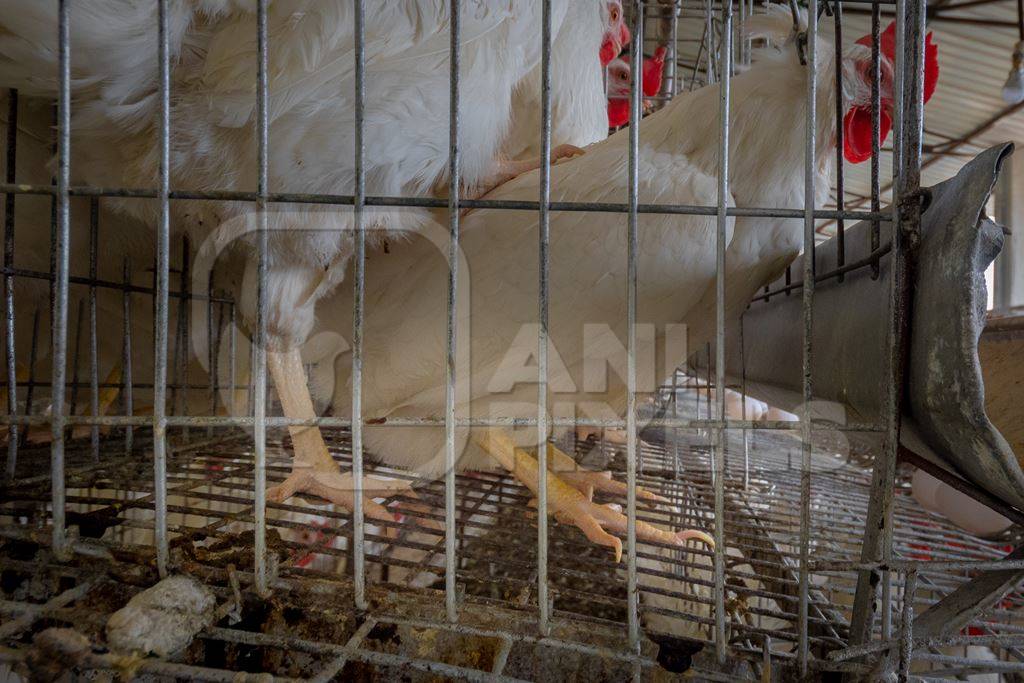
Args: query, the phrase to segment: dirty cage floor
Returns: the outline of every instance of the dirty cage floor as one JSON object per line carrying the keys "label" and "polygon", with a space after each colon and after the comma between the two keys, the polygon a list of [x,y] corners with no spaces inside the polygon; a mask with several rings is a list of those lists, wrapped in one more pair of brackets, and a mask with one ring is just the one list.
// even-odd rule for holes
{"label": "dirty cage floor", "polygon": [[[412,481],[417,498],[398,496],[388,501],[401,516],[394,524],[367,523],[366,567],[373,602],[367,618],[351,609],[351,517],[346,511],[299,499],[268,507],[268,547],[279,590],[266,601],[246,593],[240,621],[228,619],[166,666],[191,666],[220,671],[261,671],[291,678],[329,673],[328,662],[375,671],[396,667],[472,678],[484,671],[530,680],[593,667],[595,681],[659,669],[658,648],[645,646],[639,656],[626,651],[626,559],[618,566],[607,549],[591,546],[577,529],[551,521],[548,560],[556,630],[549,639],[536,639],[536,526],[529,509],[530,492],[510,478],[494,473],[469,473],[457,476],[457,577],[463,613],[462,631],[432,630],[444,615],[443,482],[412,479],[408,473],[374,464],[370,454],[368,473]],[[126,457],[118,440],[106,442],[101,462],[92,462],[87,448],[70,452],[67,474],[68,525],[78,527],[77,556],[69,566],[54,562],[45,549],[50,500],[48,450],[23,450],[15,485],[2,489],[0,567],[3,571],[4,620],[33,615],[20,643],[45,626],[71,623],[101,639],[103,619],[140,588],[154,582],[152,466],[141,450]],[[726,667],[738,677],[758,676],[766,643],[774,666],[792,661],[796,649],[800,515],[800,443],[795,435],[752,431],[727,433],[725,503],[727,637],[734,651],[751,662]],[[217,586],[226,603],[233,603],[232,576],[251,579],[253,460],[250,437],[236,432],[218,437],[208,434],[176,448],[168,462],[168,519],[173,563]],[[697,542],[684,549],[639,541],[637,556],[641,622],[646,635],[695,665],[724,670],[714,662],[711,643],[715,623],[711,553]],[[668,528],[713,528],[714,490],[706,436],[694,430],[666,430],[643,435],[638,482],[672,502],[638,509],[638,518]],[[812,457],[811,558],[817,562],[857,560],[871,473],[859,463],[830,455],[825,449]],[[896,498],[895,557],[907,559],[990,560],[1005,556],[1008,540],[981,541],[917,506],[904,480]],[[811,651],[817,657],[844,645],[856,578],[850,572],[812,573],[808,623]],[[1013,593],[969,628],[972,634],[1020,633],[1020,594]],[[921,611],[970,577],[964,572],[925,572],[920,575],[915,607]],[[623,473],[625,455],[620,445],[577,441],[576,455]],[[268,443],[268,482],[280,482],[291,468],[287,442]],[[327,431],[331,451],[344,469],[350,465],[348,432]],[[47,606],[62,591],[89,581],[92,587],[71,606]],[[1009,647],[991,656],[1019,663],[1021,653]],[[900,586],[894,582],[894,611],[900,608]],[[5,658],[18,660],[17,647],[4,649]]]}

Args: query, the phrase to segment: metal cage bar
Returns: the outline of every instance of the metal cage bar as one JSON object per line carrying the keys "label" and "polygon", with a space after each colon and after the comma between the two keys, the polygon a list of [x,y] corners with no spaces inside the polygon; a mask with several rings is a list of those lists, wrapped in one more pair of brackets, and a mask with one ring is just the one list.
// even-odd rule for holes
{"label": "metal cage bar", "polygon": [[461,197],[461,160],[458,139],[460,124],[459,72],[461,61],[461,10],[458,2],[450,2],[450,69],[449,194],[448,204],[449,236],[447,298],[445,414],[444,418],[445,434],[445,600],[447,617],[450,622],[457,621],[456,534],[456,495],[455,478],[456,456],[455,436],[456,344],[458,267]]}
{"label": "metal cage bar", "polygon": [[267,292],[269,233],[266,196],[269,191],[268,173],[269,159],[269,97],[267,0],[256,0],[257,61],[257,91],[256,134],[258,170],[257,237],[258,241],[256,335],[254,350],[254,366],[251,373],[253,377],[254,463],[253,505],[255,530],[254,539],[254,561],[257,593],[264,595],[269,593],[271,580],[268,571],[266,532],[266,426],[268,392],[267,379]]}
{"label": "metal cage bar", "polygon": [[[719,93],[719,141],[717,179],[718,214],[716,224],[716,277],[715,368],[716,403],[714,414],[709,403],[708,417],[716,416],[719,420],[725,419],[725,328],[727,224],[726,206],[730,195],[729,175],[731,82],[733,71],[733,30],[732,25],[733,11],[731,2],[724,2],[721,11],[722,32],[718,56],[720,70]],[[725,442],[729,433],[717,427],[714,431],[712,452],[714,456],[714,504],[715,516],[714,533],[715,547],[713,561],[716,656],[719,664],[724,664],[728,655],[728,644],[726,638],[725,589],[725,531],[724,527],[725,473]],[[712,365],[709,352],[708,369]],[[710,402],[710,380],[708,396]]]}
{"label": "metal cage bar", "polygon": [[[80,464],[64,465],[68,426],[89,425],[91,453],[99,454],[101,426],[124,427],[125,454],[132,454],[136,427],[153,426],[154,480],[125,510],[151,511],[159,573],[168,573],[170,534],[197,534],[189,524],[171,525],[168,516],[191,509],[168,498],[188,490],[198,501],[237,504],[243,511],[222,515],[206,509],[211,537],[223,533],[228,520],[254,524],[256,552],[252,581],[264,596],[277,576],[267,548],[267,526],[288,527],[273,516],[287,505],[266,507],[266,483],[279,469],[267,463],[267,450],[278,447],[267,431],[298,425],[348,428],[356,507],[348,527],[342,514],[330,515],[350,545],[356,608],[368,606],[367,576],[375,566],[403,566],[369,544],[384,537],[363,520],[363,426],[376,423],[361,414],[365,259],[364,211],[367,206],[448,208],[449,236],[448,310],[445,415],[388,419],[387,426],[444,426],[446,470],[443,485],[429,490],[444,501],[443,525],[445,612],[451,629],[460,615],[459,590],[470,585],[473,536],[466,530],[482,528],[482,501],[496,489],[502,505],[526,500],[496,478],[483,484],[456,475],[455,433],[460,427],[535,427],[541,473],[547,471],[547,436],[550,428],[583,425],[627,430],[625,453],[627,534],[626,592],[613,599],[627,630],[629,656],[640,666],[641,618],[660,609],[640,605],[640,593],[674,592],[641,584],[660,572],[638,564],[653,554],[636,536],[636,522],[657,519],[636,506],[636,484],[655,481],[658,467],[696,478],[701,466],[711,475],[690,486],[702,500],[677,518],[714,519],[715,552],[686,550],[678,564],[688,571],[700,566],[692,557],[711,559],[713,580],[685,578],[712,591],[713,619],[705,619],[719,663],[732,653],[773,666],[795,664],[803,674],[830,668],[812,653],[844,641],[843,624],[832,623],[814,594],[810,574],[861,571],[861,578],[884,567],[882,614],[892,613],[891,586],[903,586],[898,638],[884,619],[880,630],[889,650],[899,647],[899,671],[906,676],[911,661],[927,661],[912,633],[916,595],[939,595],[950,586],[930,574],[1010,566],[1005,562],[955,559],[944,563],[900,559],[893,527],[907,514],[893,490],[901,381],[899,351],[906,337],[902,297],[919,211],[920,168],[924,13],[920,0],[897,2],[901,29],[896,72],[904,88],[897,102],[897,239],[883,247],[875,230],[871,258],[817,274],[813,257],[804,260],[803,279],[763,298],[801,291],[804,305],[804,397],[808,405],[799,424],[729,419],[725,409],[725,234],[729,218],[772,217],[802,220],[804,252],[813,255],[816,221],[850,219],[887,220],[878,199],[879,5],[872,3],[873,143],[871,211],[845,211],[840,150],[838,205],[834,211],[815,208],[817,1],[808,11],[805,206],[797,208],[728,207],[730,88],[734,64],[746,61],[748,44],[742,30],[755,9],[739,0],[737,27],[732,3],[671,3],[671,95],[682,90],[677,47],[679,17],[684,9],[707,9],[703,52],[708,82],[720,85],[718,200],[715,206],[654,205],[639,202],[641,69],[634,69],[630,99],[628,200],[624,203],[552,202],[550,153],[552,142],[552,1],[543,0],[541,71],[541,180],[537,202],[462,199],[460,159],[460,3],[450,4],[449,198],[367,196],[363,163],[365,72],[363,2],[357,2],[355,34],[356,182],[352,195],[276,193],[268,185],[269,158],[267,1],[257,2],[257,137],[259,176],[257,191],[172,191],[170,176],[171,93],[167,1],[159,0],[160,179],[155,189],[94,188],[70,185],[70,2],[60,2],[60,96],[58,124],[58,173],[54,187],[15,184],[17,93],[10,95],[7,156],[4,277],[7,306],[6,347],[8,414],[0,422],[10,426],[7,472],[12,479],[17,468],[19,426],[51,425],[53,549],[59,554],[85,547],[68,538],[65,507],[112,504],[106,494],[69,493],[66,477],[80,474]],[[351,416],[292,419],[267,414],[266,327],[268,207],[282,203],[352,206],[355,250]],[[538,410],[536,418],[488,419],[456,416],[456,302],[461,211],[470,208],[538,211]],[[716,304],[714,382],[708,365],[705,408],[697,390],[698,419],[678,415],[681,388],[672,376],[672,415],[651,420],[651,427],[710,430],[712,449],[693,456],[674,441],[660,453],[639,445],[637,437],[637,344],[638,236],[641,214],[698,215],[716,219]],[[548,416],[550,217],[553,210],[625,213],[628,224],[627,411],[625,419],[567,419]],[[833,425],[811,417],[811,331],[814,285],[874,265],[889,252],[903,269],[892,299],[894,352],[889,418],[885,425]],[[235,309],[230,299],[215,296],[211,279],[207,292],[190,292],[185,262],[179,291],[170,291],[170,222],[172,202],[200,199],[247,202],[257,207],[260,251],[256,342],[253,347],[253,400],[249,416],[236,416]],[[748,550],[758,542],[757,531],[743,527],[734,508],[736,461],[729,459],[729,429],[765,435],[798,430],[802,437],[800,463],[779,476],[790,496],[785,511],[766,515],[763,528],[785,536],[784,562],[748,558],[751,567],[796,565],[795,577],[778,580],[785,590],[751,589],[744,593],[776,601],[772,607],[754,606],[747,624],[727,612],[727,598],[744,592],[726,579],[745,575],[726,554],[726,540]],[[875,468],[876,490],[888,489],[887,498],[857,501],[886,521],[874,552],[865,552],[859,561],[812,560],[812,506],[820,477],[811,456],[812,434],[825,429],[884,432],[888,439],[886,458]],[[134,287],[126,260],[121,283],[101,281],[96,266],[99,201],[106,197],[154,199],[160,203],[154,287]],[[14,347],[14,284],[17,278],[48,280],[54,292],[51,381],[18,381]],[[236,454],[221,460],[240,481],[224,477],[200,492],[185,463],[169,462],[168,429],[252,427],[254,451],[248,465]],[[121,291],[123,310],[123,364],[121,416],[98,416],[99,379],[96,346],[96,294],[104,288]],[[522,585],[537,592],[541,639],[559,616],[552,597],[584,593],[561,583],[574,572],[558,564],[565,542],[547,522],[546,476],[539,477],[536,559],[521,560],[537,569]],[[13,250],[15,196],[19,194],[50,196],[56,208],[55,259],[50,274],[16,267]],[[155,312],[155,372],[152,384],[132,382],[131,295],[153,295]],[[66,380],[68,287],[72,284],[88,288],[89,381]],[[186,373],[189,344],[187,302],[205,301],[211,375],[207,386],[192,386]],[[89,197],[92,210],[89,276],[68,276],[70,202],[73,197]],[[228,320],[230,415],[218,417],[219,354],[224,318]],[[169,299],[179,299],[176,378],[167,382]],[[645,2],[634,3],[632,64],[642,64]],[[64,393],[89,387],[89,415],[64,415]],[[31,391],[51,386],[55,407],[51,417],[31,413]],[[210,393],[210,416],[188,415],[186,395],[197,388]],[[153,388],[154,417],[135,416],[133,389]],[[744,491],[756,490],[762,477],[747,450],[740,465]],[[759,617],[785,617],[792,628],[784,634],[764,627]],[[352,652],[328,648],[334,672],[339,672]],[[835,2],[836,56],[841,55],[841,3]],[[287,576],[306,576],[290,559],[281,568]],[[771,649],[781,639],[796,646],[791,653]],[[27,393],[28,409],[19,415],[19,387]],[[854,628],[870,639],[874,626],[858,622]],[[506,639],[498,676],[507,664],[510,639]],[[173,391],[174,414],[168,415],[166,390]],[[866,604],[858,587],[855,614]],[[214,326],[214,303],[221,317]]]}
{"label": "metal cage bar", "polygon": [[[4,299],[6,309],[4,319],[5,351],[5,364],[7,372],[7,412],[10,417],[18,413],[17,374],[15,339],[15,302],[14,289],[15,277],[7,272],[4,277]],[[9,91],[6,145],[6,161],[5,180],[9,185],[16,182],[18,106],[19,100],[17,89]],[[8,193],[5,197],[4,246],[4,270],[9,271],[14,267],[15,203],[16,195]],[[17,463],[19,436],[18,425],[11,425],[9,429],[8,445],[5,472],[5,479],[9,481],[14,479]]]}
{"label": "metal cage bar", "polygon": [[550,611],[548,585],[548,488],[547,484],[548,460],[547,446],[548,438],[548,374],[550,258],[549,252],[551,175],[552,97],[551,93],[552,9],[551,0],[544,0],[542,17],[541,98],[541,126],[538,243],[539,266],[538,281],[538,348],[537,353],[538,381],[537,443],[538,479],[537,504],[537,595],[539,611],[539,630],[543,636],[550,632]]}
{"label": "metal cage bar", "polygon": [[169,541],[167,533],[167,443],[166,404],[168,349],[167,329],[168,325],[170,252],[170,207],[168,195],[170,188],[170,134],[171,127],[170,88],[170,56],[167,0],[158,0],[158,42],[160,115],[159,122],[159,216],[157,230],[157,246],[154,295],[154,342],[153,433],[155,516],[155,539],[158,569],[161,576],[167,576],[169,559]]}
{"label": "metal cage bar", "polygon": [[[637,576],[636,517],[637,449],[638,430],[637,421],[637,378],[636,355],[637,342],[638,232],[639,175],[640,171],[639,132],[641,124],[642,90],[642,70],[634,67],[631,72],[630,95],[630,120],[628,146],[628,191],[629,211],[627,221],[627,330],[626,427],[627,521],[627,624],[630,649],[639,653],[640,642],[639,602]],[[643,56],[643,0],[637,0],[633,32],[635,38],[631,47],[632,65],[641,65]]]}
{"label": "metal cage bar", "polygon": [[815,203],[817,104],[817,70],[818,0],[814,0],[807,8],[806,51],[807,87],[804,160],[804,198],[805,208],[803,241],[804,259],[802,298],[803,344],[802,391],[804,404],[801,419],[801,451],[800,486],[801,512],[799,568],[800,598],[798,606],[798,667],[802,676],[807,674],[809,655],[808,610],[810,572],[808,566],[810,554],[811,464],[813,441],[813,426],[811,418],[811,405],[813,398],[812,370],[813,352],[813,302],[815,282],[815,225],[813,213]]}
{"label": "metal cage bar", "polygon": [[353,567],[354,595],[356,609],[366,610],[365,583],[365,534],[363,504],[364,499],[363,484],[364,455],[362,440],[362,394],[363,332],[365,293],[365,236],[363,211],[365,194],[364,147],[365,52],[364,36],[365,8],[362,0],[357,0],[355,8],[355,160],[355,202],[353,206],[354,259],[353,282],[353,335],[351,369],[352,377],[352,449],[354,561]]}
{"label": "metal cage bar", "polygon": [[62,558],[69,557],[68,539],[66,535],[64,398],[66,371],[70,221],[70,198],[67,192],[70,181],[70,167],[71,83],[69,25],[70,3],[66,0],[59,0],[59,70],[58,141],[57,206],[57,220],[53,252],[54,287],[51,334],[52,354],[52,380],[51,403],[52,407],[51,438],[53,545],[55,554]]}

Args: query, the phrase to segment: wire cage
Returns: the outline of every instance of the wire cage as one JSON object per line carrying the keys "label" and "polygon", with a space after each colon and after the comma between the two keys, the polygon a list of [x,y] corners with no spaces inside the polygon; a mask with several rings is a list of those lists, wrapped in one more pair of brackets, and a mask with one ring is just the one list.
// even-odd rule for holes
{"label": "wire cage", "polygon": [[[840,139],[833,206],[814,206],[817,36],[832,32],[838,56],[843,52],[843,3],[810,2],[801,54],[807,65],[804,206],[729,207],[728,153],[720,154],[718,206],[641,205],[637,188],[641,125],[626,129],[631,192],[623,205],[551,205],[550,164],[542,164],[539,200],[525,204],[459,197],[459,116],[452,116],[448,198],[367,196],[361,143],[356,146],[356,183],[350,194],[280,194],[269,183],[267,0],[255,2],[258,55],[252,75],[258,105],[252,140],[258,164],[257,187],[199,193],[171,187],[171,87],[166,0],[157,0],[160,117],[154,130],[161,171],[152,189],[72,185],[71,83],[75,56],[67,38],[75,2],[53,0],[59,7],[59,99],[55,107],[7,93],[4,228],[6,478],[0,494],[1,661],[12,667],[38,666],[40,636],[53,627],[72,627],[92,644],[57,663],[69,667],[218,681],[265,674],[284,679],[391,678],[660,680],[681,672],[707,680],[819,678],[831,674],[961,677],[984,672],[1012,677],[1024,672],[1017,536],[979,539],[920,507],[910,495],[908,472],[898,461],[911,242],[919,227],[925,3],[915,0],[863,2],[869,6],[874,74],[879,72],[882,16],[899,21],[894,210],[882,210],[878,89],[874,88],[870,210],[846,210]],[[446,429],[446,474],[437,481],[382,464],[363,445],[363,431],[375,425],[361,413],[366,244],[361,215],[371,205],[445,209],[452,255],[458,248],[463,209],[531,210],[540,217],[540,308],[546,311],[549,226],[552,210],[620,212],[628,230],[630,372],[635,375],[638,221],[642,213],[715,216],[718,232],[716,345],[705,350],[705,373],[680,368],[646,405],[630,391],[625,419],[564,420],[546,413],[547,359],[543,337],[538,350],[539,417],[502,422],[457,417],[451,397],[444,414],[409,417],[404,424]],[[897,225],[888,256],[897,266],[891,297],[889,410],[883,424],[843,426],[811,419],[756,421],[728,413],[724,362],[726,221],[735,216],[800,220],[805,254],[827,233],[842,237],[850,220]],[[266,317],[247,331],[227,282],[215,268],[203,292],[194,287],[195,249],[172,229],[172,203],[195,200],[254,204],[261,265],[266,263],[268,206],[289,202],[352,207],[355,218],[352,412],[302,420],[282,417],[267,386]],[[542,445],[551,426],[594,428],[599,437],[559,444],[588,467],[611,469],[627,493],[606,498],[621,505],[628,520],[621,564],[569,526],[547,521],[547,501],[504,473],[455,473],[455,428],[497,426],[535,429]],[[659,44],[669,48],[666,71],[652,110],[702,87],[719,88],[719,152],[729,150],[730,80],[753,59],[744,24],[766,7],[752,2],[649,0],[627,3],[633,65]],[[144,587],[180,572],[200,579],[216,597],[216,616],[185,649],[163,657],[129,658],[103,648],[107,618]],[[310,497],[268,504],[266,487],[286,478],[292,461],[288,426],[319,425],[340,468],[412,483],[414,491],[382,499],[402,513],[400,522],[366,519],[357,500],[353,514]],[[104,223],[115,202],[156,202],[152,266],[141,268],[104,242]],[[713,529],[714,550],[693,541],[682,547],[638,539],[636,523]],[[356,0],[356,140],[363,140],[363,1]],[[460,21],[464,3],[451,3],[451,111],[458,112]],[[933,618],[960,603],[956,630],[938,637],[915,631],[915,620]],[[52,228],[49,254],[19,250],[26,222]],[[799,277],[806,330],[810,330],[816,275],[811,259]],[[854,431],[874,434],[881,446],[855,455],[835,443]],[[453,307],[460,277],[452,264],[448,292],[448,368],[454,355]],[[120,337],[120,369],[102,366],[97,340]],[[631,120],[639,121],[643,98],[636,69],[631,88]],[[657,507],[637,503],[637,484],[665,499]],[[540,132],[544,151],[552,144],[549,105]],[[261,266],[257,300],[265,309],[266,268]],[[550,43],[544,51],[544,92],[550,83]],[[804,358],[830,353],[805,341]],[[551,1],[545,1],[545,39],[550,41]],[[811,400],[813,377],[806,373],[803,394]],[[1000,508],[1018,524],[1024,514]]]}

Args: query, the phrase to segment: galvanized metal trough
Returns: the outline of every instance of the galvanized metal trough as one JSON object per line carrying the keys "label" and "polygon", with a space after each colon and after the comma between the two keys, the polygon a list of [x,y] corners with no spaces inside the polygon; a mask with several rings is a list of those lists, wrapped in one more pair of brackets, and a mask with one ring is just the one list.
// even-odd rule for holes
{"label": "galvanized metal trough", "polygon": [[[978,341],[985,325],[987,296],[984,272],[1001,250],[1005,231],[984,213],[1003,161],[1013,150],[1013,144],[1003,144],[982,152],[954,177],[925,191],[920,245],[913,257],[908,370],[901,445],[1019,509],[1024,509],[1024,472],[1012,448],[986,414]],[[892,222],[881,222],[872,249],[872,223],[865,221],[845,230],[845,258],[841,262],[838,237],[817,246],[815,270],[818,274],[813,301],[813,348],[828,350],[812,356],[813,397],[825,405],[812,407],[812,413],[849,424],[882,424],[885,413],[890,295],[893,274],[891,252]],[[742,334],[727,340],[726,366],[730,387],[744,386],[747,394],[787,410],[800,412],[803,371],[802,300],[799,288],[781,278],[767,289],[776,295],[755,297],[742,319]],[[842,266],[877,259],[877,275],[870,267],[847,270]],[[790,273],[803,273],[802,255],[791,267]]]}

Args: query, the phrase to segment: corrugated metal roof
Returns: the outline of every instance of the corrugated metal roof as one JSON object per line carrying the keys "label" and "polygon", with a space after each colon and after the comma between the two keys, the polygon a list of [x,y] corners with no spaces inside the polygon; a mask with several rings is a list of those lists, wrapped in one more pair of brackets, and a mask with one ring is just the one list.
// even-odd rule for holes
{"label": "corrugated metal roof", "polygon": [[[926,107],[924,145],[935,145],[962,138],[1008,108],[1000,93],[1010,68],[1012,51],[1017,40],[1017,28],[1008,26],[983,26],[940,20],[929,21],[929,27],[939,48],[940,79],[935,94]],[[930,164],[922,170],[922,182],[927,185],[935,184],[953,175],[978,152],[994,144],[1024,139],[1024,113],[1018,112],[1006,117],[989,130],[975,137],[970,143],[958,147],[953,154],[941,155],[924,154],[923,161]],[[999,2],[991,4],[947,11],[949,16],[993,20],[1012,23],[1017,21],[1016,2]],[[866,196],[870,189],[869,164],[851,165],[846,166],[848,192]],[[844,27],[866,32],[870,30],[870,17],[848,14],[844,19]],[[884,186],[891,178],[891,155],[885,154],[882,163],[883,172],[881,180]]]}
{"label": "corrugated metal roof", "polygon": [[[943,5],[942,16],[1002,22],[1003,26],[986,26],[961,23],[934,18],[928,22],[939,49],[940,78],[937,89],[926,109],[924,144],[926,148],[962,138],[1008,108],[1000,94],[1010,68],[1011,55],[1018,36],[1016,3],[1008,0],[961,8],[955,6],[968,0],[938,0]],[[951,154],[939,155],[925,153],[922,182],[928,186],[953,176],[973,155],[989,146],[1007,141],[1024,140],[1024,110],[1010,115]],[[718,5],[685,0],[677,27],[682,89],[703,84],[702,73],[706,67],[706,51],[703,47],[706,8],[710,6],[715,15],[714,30],[718,30]],[[870,163],[854,165],[846,163],[846,206],[868,205],[864,199],[870,195]],[[870,32],[870,6],[861,2],[844,4],[843,29],[846,44]],[[659,10],[652,7],[646,35],[651,49],[661,36],[667,38],[668,24],[660,25],[655,18]],[[880,181],[883,189],[892,181],[892,155],[883,150]],[[823,15],[818,25],[822,34],[833,35],[833,19]],[[882,5],[883,28],[891,21],[892,5]],[[696,84],[691,84],[694,63],[698,64]],[[734,10],[735,22],[740,23],[739,10]],[[833,225],[823,225],[824,232],[831,232]],[[883,147],[891,150],[892,136]],[[883,204],[890,200],[886,191],[882,197]]]}

